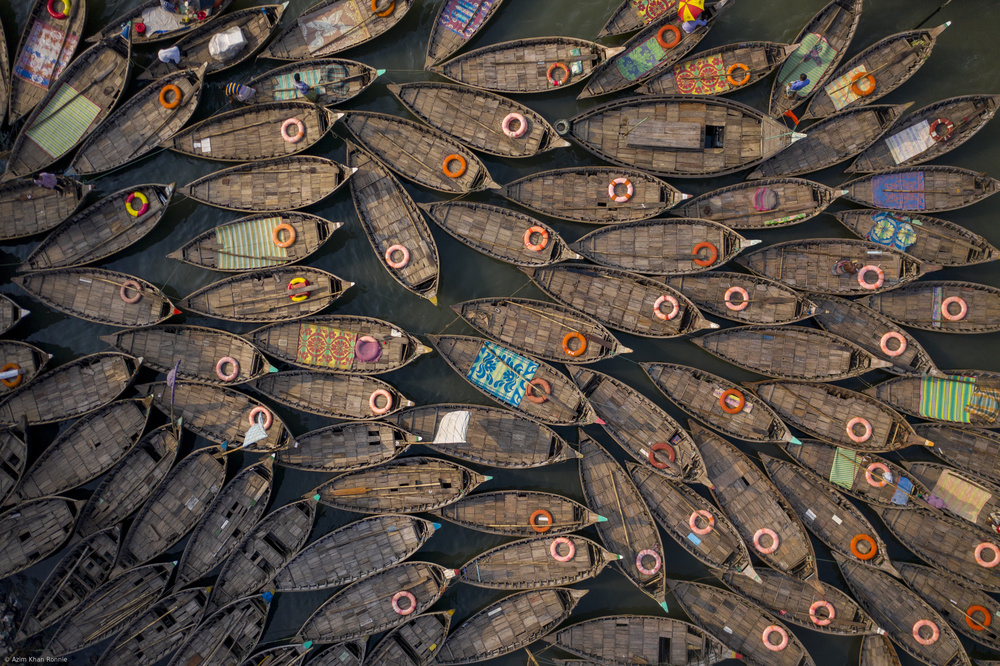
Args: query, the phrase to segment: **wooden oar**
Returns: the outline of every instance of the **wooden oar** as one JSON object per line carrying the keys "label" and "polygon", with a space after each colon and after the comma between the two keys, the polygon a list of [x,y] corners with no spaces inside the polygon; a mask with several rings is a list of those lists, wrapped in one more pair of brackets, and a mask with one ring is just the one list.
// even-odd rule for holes
{"label": "wooden oar", "polygon": [[[334,84],[353,80],[366,77],[368,73],[361,73],[334,80],[330,79],[322,79],[311,85],[314,87],[317,86],[323,86],[329,84]],[[288,88],[276,88],[271,91],[272,93],[279,92],[288,92],[296,90],[295,86]]]}
{"label": "wooden oar", "polygon": [[604,54],[581,54],[579,55],[568,55],[559,60],[523,60],[499,61],[487,64],[495,66],[500,65],[538,64],[546,64],[550,62],[559,62],[565,60],[570,62],[591,61],[601,59]]}
{"label": "wooden oar", "polygon": [[359,487],[338,489],[331,491],[331,496],[352,496],[365,494],[372,492],[386,490],[406,490],[434,486],[439,487],[443,484],[440,481],[431,483],[419,484],[408,486],[395,486],[375,487],[371,488],[367,487]]}

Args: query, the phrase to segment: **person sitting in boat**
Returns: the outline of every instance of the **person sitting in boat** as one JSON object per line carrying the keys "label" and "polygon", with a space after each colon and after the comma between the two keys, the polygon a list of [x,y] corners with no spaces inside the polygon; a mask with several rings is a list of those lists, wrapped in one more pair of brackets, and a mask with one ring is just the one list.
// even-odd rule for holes
{"label": "person sitting in boat", "polygon": [[181,59],[186,55],[178,46],[175,45],[169,48],[158,50],[158,59],[162,62],[173,66],[178,69],[180,68]]}
{"label": "person sitting in boat", "polygon": [[308,101],[315,103],[318,99],[318,93],[308,84],[302,81],[299,73],[295,73],[293,85],[300,96],[304,97]]}
{"label": "person sitting in boat", "polygon": [[245,102],[252,98],[256,93],[256,89],[252,87],[236,83],[228,83],[224,91],[231,101]]}
{"label": "person sitting in boat", "polygon": [[811,83],[806,74],[802,73],[797,81],[793,81],[786,85],[785,92],[787,99],[793,99],[798,96],[800,91]]}
{"label": "person sitting in boat", "polygon": [[711,7],[706,7],[700,14],[692,20],[682,22],[681,27],[686,34],[691,34],[700,27],[708,25],[708,20],[710,19],[711,11]]}

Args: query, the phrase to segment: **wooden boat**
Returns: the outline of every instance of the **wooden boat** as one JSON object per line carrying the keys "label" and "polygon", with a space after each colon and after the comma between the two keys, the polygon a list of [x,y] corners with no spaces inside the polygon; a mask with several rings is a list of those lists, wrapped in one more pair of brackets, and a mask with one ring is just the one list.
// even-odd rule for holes
{"label": "wooden boat", "polygon": [[11,81],[10,66],[7,42],[3,29],[0,26],[0,124],[4,119],[7,112],[8,100],[11,88]]}
{"label": "wooden boat", "polygon": [[11,428],[0,429],[0,507],[4,504],[7,498],[17,485],[24,470],[28,454],[27,447],[21,435]]}
{"label": "wooden boat", "polygon": [[844,184],[845,198],[868,207],[900,211],[940,212],[970,205],[1000,191],[1000,182],[984,173],[951,166],[916,166],[894,168],[875,174],[863,176]]}
{"label": "wooden boat", "polygon": [[118,633],[122,627],[140,616],[157,601],[165,589],[175,566],[174,562],[164,562],[134,568],[100,586],[88,595],[80,605],[81,607],[61,624],[43,651],[42,656],[60,657],[79,651],[96,644]]}
{"label": "wooden boat", "polygon": [[474,494],[432,513],[437,516],[469,529],[512,537],[528,537],[543,533],[553,536],[566,535],[607,519],[572,499],[549,493],[525,490],[507,490]]}
{"label": "wooden boat", "polygon": [[[424,562],[407,562],[395,565],[343,588],[334,594],[305,621],[293,640],[297,642],[336,643],[390,630],[405,624],[407,615],[423,613],[441,597],[449,583],[458,574],[455,570]],[[412,606],[415,610],[403,615],[393,609],[390,599],[403,611]]]}
{"label": "wooden boat", "polygon": [[[302,60],[332,55],[377,38],[401,21],[414,4],[413,0],[401,0],[381,11],[373,11],[365,0],[323,0],[307,9],[290,25],[283,29],[261,54],[262,58],[282,60]],[[375,9],[380,9],[383,5],[379,3]]]}
{"label": "wooden boat", "polygon": [[325,373],[309,370],[293,370],[265,375],[253,381],[253,388],[264,396],[289,407],[310,413],[337,419],[376,419],[414,404],[390,384],[372,376],[361,376]]}
{"label": "wooden boat", "polygon": [[572,366],[571,373],[574,381],[594,408],[605,431],[631,456],[647,468],[672,480],[710,485],[705,474],[704,463],[693,440],[677,421],[650,399],[626,383],[608,375],[587,369]]}
{"label": "wooden boat", "polygon": [[[797,291],[769,278],[741,273],[714,270],[706,273],[673,277],[668,277],[664,283],[683,293],[700,308],[718,317],[747,324],[765,324],[778,325],[792,323],[815,315],[817,308],[815,304]],[[743,307],[739,288],[754,296],[748,299],[749,303]],[[733,297],[740,293],[740,298]]]}
{"label": "wooden boat", "polygon": [[554,128],[541,115],[524,105],[496,94],[451,83],[437,82],[415,82],[402,85],[390,84],[387,88],[411,113],[432,127],[481,152],[501,157],[524,158],[556,148],[570,146],[569,142],[560,138]]}
{"label": "wooden boat", "polygon": [[936,446],[928,450],[942,460],[964,470],[973,471],[986,477],[996,483],[1000,481],[1000,435],[987,430],[963,426],[945,425],[933,423],[914,424],[914,429],[918,434],[934,441]]}
{"label": "wooden boat", "polygon": [[580,430],[580,479],[587,505],[608,518],[597,523],[596,527],[602,543],[611,551],[620,554],[622,559],[616,562],[616,567],[634,584],[663,608],[667,613],[666,592],[666,579],[663,571],[665,553],[659,533],[649,509],[632,480],[610,454]]}
{"label": "wooden boat", "polygon": [[158,325],[149,327],[124,330],[99,338],[120,351],[143,358],[145,365],[159,372],[170,373],[176,368],[175,378],[217,385],[233,385],[248,382],[278,369],[272,367],[254,345],[242,337],[225,331],[206,327],[186,325]]}
{"label": "wooden boat", "polygon": [[605,549],[594,541],[575,535],[568,536],[554,538],[539,536],[507,543],[481,553],[460,568],[459,580],[476,587],[507,590],[540,589],[562,585],[570,585],[596,577],[609,564],[623,558]]}
{"label": "wooden boat", "polygon": [[180,646],[196,627],[204,615],[211,588],[194,587],[166,596],[149,607],[147,611],[133,621],[117,635],[101,656],[98,662],[101,666],[153,666]]}
{"label": "wooden boat", "polygon": [[791,426],[833,445],[867,453],[891,451],[913,445],[933,446],[933,443],[917,435],[903,417],[882,401],[866,395],[830,384],[788,380],[767,380],[744,385],[750,388],[782,418]]}
{"label": "wooden boat", "polygon": [[663,95],[667,94],[724,95],[746,87],[765,78],[798,47],[794,45],[763,41],[728,44],[702,51],[676,62],[670,69],[646,80],[635,92],[641,94]]}
{"label": "wooden boat", "polygon": [[173,468],[141,507],[123,541],[112,577],[143,563],[164,552],[179,541],[198,524],[222,489],[226,474],[226,457],[212,447],[206,447],[192,452]]}
{"label": "wooden boat", "polygon": [[238,165],[217,171],[201,177],[178,189],[179,193],[202,203],[230,210],[249,213],[270,212],[284,212],[312,205],[327,197],[344,184],[353,171],[329,159],[314,156],[298,155],[261,162]]}
{"label": "wooden boat", "polygon": [[[587,224],[602,224],[633,221],[655,217],[670,207],[689,197],[664,181],[634,169],[597,166],[577,166],[538,172],[518,179],[495,189],[496,193],[530,210],[560,219]],[[614,182],[621,177],[633,188],[629,195],[628,185]],[[626,201],[615,201],[624,196]],[[617,193],[609,196],[609,191]]]}
{"label": "wooden boat", "polygon": [[115,525],[129,516],[143,504],[167,475],[177,457],[179,445],[179,438],[172,424],[167,424],[149,432],[109,471],[97,487],[80,513],[76,528],[77,535],[86,536]]}
{"label": "wooden boat", "polygon": [[223,566],[213,587],[207,607],[210,611],[226,605],[237,599],[260,591],[272,582],[277,574],[302,551],[314,525],[317,503],[315,499],[309,497],[285,505],[269,513],[247,532]]}
{"label": "wooden boat", "polygon": [[[694,622],[729,648],[740,654],[743,661],[753,666],[815,666],[815,662],[798,639],[777,616],[762,609],[756,604],[736,594],[720,588],[698,583],[677,581],[671,584],[671,590],[681,607]],[[780,644],[786,645],[779,651],[774,649]]]}
{"label": "wooden boat", "polygon": [[0,294],[0,335],[8,332],[19,322],[30,314],[29,310],[22,308],[8,296]]}
{"label": "wooden boat", "polygon": [[3,99],[9,108],[8,121],[11,126],[28,114],[39,104],[53,84],[65,71],[80,43],[87,15],[86,0],[69,4],[67,19],[57,19],[47,12],[47,0],[35,0],[30,6],[13,61],[8,93]]}
{"label": "wooden boat", "polygon": [[317,58],[283,65],[250,79],[245,85],[256,91],[244,104],[262,104],[270,102],[285,102],[303,99],[304,95],[294,88],[294,74],[299,74],[303,81],[309,83],[317,95],[316,103],[323,106],[332,106],[349,101],[367,89],[386,70],[373,68],[365,64],[352,60],[328,58]]}
{"label": "wooden boat", "polygon": [[871,634],[865,636],[862,641],[861,650],[859,657],[859,666],[902,666],[891,641],[883,634]]}
{"label": "wooden boat", "polygon": [[576,623],[543,637],[542,640],[562,650],[584,658],[580,663],[613,665],[633,663],[660,664],[685,664],[691,666],[708,666],[731,657],[735,654],[708,633],[687,622],[671,618],[634,615],[613,615],[598,617]]}
{"label": "wooden boat", "polygon": [[74,611],[89,593],[105,582],[111,570],[121,538],[121,530],[118,525],[98,532],[83,540],[77,542],[66,552],[38,590],[32,602],[26,609],[15,640],[19,643],[62,620]]}
{"label": "wooden boat", "polygon": [[[572,249],[597,264],[643,274],[672,275],[699,273],[724,264],[745,248],[758,244],[760,240],[748,240],[726,226],[705,219],[689,218],[668,218],[619,223],[600,228],[585,235],[570,245]],[[691,252],[684,251],[688,247],[692,248]]]}
{"label": "wooden boat", "polygon": [[762,401],[751,393],[743,391],[737,384],[701,369],[684,365],[648,362],[639,364],[659,390],[674,404],[706,425],[737,439],[759,443],[794,443],[798,442],[784,422]]}
{"label": "wooden boat", "polygon": [[478,663],[519,650],[547,634],[569,617],[580,600],[589,591],[569,588],[554,588],[540,591],[531,590],[510,595],[478,611],[450,634],[439,650],[435,664],[446,665]]}
{"label": "wooden boat", "polygon": [[464,244],[494,259],[519,266],[543,267],[560,261],[583,258],[573,251],[552,227],[531,216],[509,208],[471,201],[444,201],[417,205],[439,226],[450,235]]}
{"label": "wooden boat", "polygon": [[331,646],[315,655],[309,662],[310,666],[361,666],[366,654],[367,636]]}
{"label": "wooden boat", "polygon": [[407,450],[411,444],[419,442],[421,438],[393,425],[377,421],[372,423],[362,422],[342,423],[317,429],[297,437],[291,446],[277,452],[277,462],[284,466],[309,471],[341,473],[380,464],[395,458]]}
{"label": "wooden boat", "polygon": [[[389,322],[374,318],[352,315],[317,315],[290,322],[281,322],[265,326],[246,335],[258,348],[283,362],[303,368],[321,371],[362,375],[380,374],[401,368],[423,354],[431,352],[418,338]],[[319,354],[303,350],[303,345],[318,345]],[[374,338],[380,349],[373,350],[369,338]]]}
{"label": "wooden boat", "polygon": [[6,578],[35,564],[55,553],[67,540],[73,532],[74,526],[83,502],[65,497],[48,496],[23,502],[0,515],[0,578]]}
{"label": "wooden boat", "polygon": [[318,495],[321,503],[341,509],[361,513],[377,514],[390,512],[401,513],[429,512],[460,500],[481,484],[492,479],[461,465],[433,457],[412,456],[334,477],[317,488],[313,494]]}
{"label": "wooden boat", "polygon": [[[830,445],[817,440],[805,439],[800,444],[783,446],[784,451],[795,461],[821,478],[828,480],[837,486],[837,490],[876,507],[908,506],[911,501],[917,506],[929,507],[923,498],[930,494],[929,489],[897,463],[869,452],[862,452]],[[936,444],[930,451],[936,451]],[[866,480],[870,475],[872,482]]]}
{"label": "wooden boat", "polygon": [[934,28],[912,30],[888,36],[868,47],[838,68],[829,76],[827,85],[818,84],[805,88],[815,92],[803,115],[803,119],[824,117],[846,108],[854,108],[871,103],[890,93],[911,78],[931,55],[937,38],[952,23],[948,21]]}
{"label": "wooden boat", "polygon": [[1000,386],[1000,373],[971,370],[956,370],[947,372],[943,378],[902,377],[890,379],[863,391],[868,395],[883,401],[900,412],[941,423],[963,423],[983,427],[994,427],[997,415],[994,394]]}
{"label": "wooden boat", "polygon": [[832,484],[816,477],[798,465],[761,454],[760,458],[774,485],[801,518],[804,525],[822,542],[833,551],[894,575],[899,576],[889,558],[886,545],[875,528],[856,507],[840,494]]}
{"label": "wooden boat", "polygon": [[0,403],[0,424],[10,425],[19,424],[23,418],[33,425],[56,422],[82,416],[111,402],[130,385],[138,372],[141,360],[127,355],[113,352],[99,352],[70,361],[39,376],[29,384],[11,394]]}
{"label": "wooden boat", "polygon": [[[116,36],[96,44],[81,54],[55,79],[24,122],[12,146],[2,181],[32,174],[52,165],[79,145],[110,114],[125,86],[130,74],[131,42]],[[28,66],[35,67],[19,60],[14,72],[27,71]]]}
{"label": "wooden boat", "polygon": [[47,496],[57,495],[95,479],[120,461],[139,440],[147,423],[150,412],[150,400],[127,399],[110,403],[82,417],[59,434],[25,472],[10,499],[12,504]]}
{"label": "wooden boat", "polygon": [[292,645],[279,645],[261,650],[245,658],[240,662],[238,666],[256,666],[261,663],[270,666],[300,666],[308,654],[312,646],[305,647],[306,644],[294,644]]}
{"label": "wooden boat", "polygon": [[[593,74],[597,67],[622,51],[621,47],[607,47],[590,41],[568,37],[533,37],[494,44],[466,52],[444,63],[424,68],[446,78],[473,88],[500,93],[524,94],[546,92],[578,84]],[[553,78],[552,74],[568,78]]]}
{"label": "wooden boat", "polygon": [[834,381],[859,376],[876,369],[890,367],[891,362],[880,359],[850,341],[828,332],[797,326],[743,326],[729,328],[692,338],[692,342],[706,351],[738,367],[763,375],[777,378],[822,381]]}
{"label": "wooden boat", "polygon": [[[947,664],[951,666],[972,666],[970,661],[953,629],[928,603],[898,580],[883,572],[848,559],[835,552],[834,556],[850,590],[859,604],[885,632],[888,637],[908,654],[925,663],[932,664]],[[918,635],[921,642],[915,640]]]}
{"label": "wooden boat", "polygon": [[748,179],[797,176],[831,167],[860,154],[881,138],[912,103],[896,105],[876,105],[847,108],[808,126],[805,138],[797,142],[787,149],[768,159],[749,175]]}
{"label": "wooden boat", "polygon": [[417,122],[386,114],[351,110],[343,119],[344,126],[361,147],[398,175],[426,188],[452,194],[462,194],[497,187],[482,161],[461,144],[442,132]]}
{"label": "wooden boat", "polygon": [[929,354],[914,337],[887,317],[859,302],[832,296],[814,295],[811,300],[819,307],[814,319],[824,330],[848,340],[859,346],[874,357],[893,365],[883,368],[892,374],[945,376],[934,363]]}
{"label": "wooden boat", "polygon": [[[553,299],[577,311],[591,316],[606,326],[644,337],[655,338],[675,337],[718,326],[706,319],[694,304],[680,292],[660,281],[619,270],[580,263],[523,270],[541,290]],[[678,307],[677,312],[660,310],[660,305],[671,307],[675,300]]]}
{"label": "wooden boat", "polygon": [[951,280],[921,281],[904,287],[889,294],[877,294],[866,299],[866,304],[893,321],[905,326],[934,332],[971,334],[997,332],[1000,328],[997,316],[1000,311],[1000,289],[984,284]]}
{"label": "wooden boat", "polygon": [[[161,412],[183,420],[184,427],[224,448],[242,448],[245,452],[258,453],[269,453],[286,447],[293,439],[285,424],[272,410],[259,401],[235,389],[192,382],[177,381],[172,391],[164,381],[137,386],[141,395],[153,395],[155,405]],[[262,426],[264,433],[251,429],[258,424]]]}
{"label": "wooden boat", "polygon": [[0,216],[5,221],[0,231],[0,241],[10,241],[50,231],[74,213],[81,205],[93,186],[65,176],[56,176],[57,187],[51,190],[35,183],[32,177],[28,176],[0,184]]}
{"label": "wooden boat", "polygon": [[[192,29],[174,44],[181,50],[180,62],[176,67],[195,68],[207,62],[206,77],[249,61],[277,31],[287,3],[269,5],[259,5],[226,13],[220,18],[206,25],[200,25]],[[235,29],[240,31],[245,43],[238,52],[224,59],[219,59],[210,52],[213,35]],[[138,75],[138,80],[150,80],[160,78],[170,72],[175,66],[155,59],[149,66]]]}
{"label": "wooden boat", "polygon": [[490,2],[466,3],[459,0],[450,0],[443,3],[433,21],[426,51],[424,68],[426,69],[444,60],[463,48],[485,25],[498,12],[503,0],[497,0]]}
{"label": "wooden boat", "polygon": [[659,3],[648,3],[644,5],[637,4],[632,0],[624,0],[614,11],[611,16],[598,34],[598,39],[610,36],[622,35],[636,31],[666,16],[672,9],[676,14],[676,8],[673,2]]}
{"label": "wooden boat", "polygon": [[[629,87],[649,81],[667,71],[695,49],[715,24],[720,14],[734,3],[730,0],[709,3],[700,17],[704,23],[695,25],[693,30],[682,29],[684,19],[676,12],[670,12],[667,16],[643,28],[623,45],[623,51],[597,66],[577,99],[582,99],[613,94],[622,94]],[[673,38],[664,31],[672,28]],[[668,49],[663,46],[673,41]]]}
{"label": "wooden boat", "polygon": [[277,592],[303,592],[327,589],[352,583],[382,571],[410,557],[433,535],[440,525],[413,516],[398,514],[382,514],[350,523],[323,535],[301,550],[274,574],[272,584]]}
{"label": "wooden boat", "polygon": [[856,209],[836,212],[834,216],[851,231],[860,237],[879,242],[907,244],[904,251],[922,261],[949,267],[966,266],[1000,259],[1000,250],[993,246],[986,238],[950,221],[923,215],[910,215],[884,210]]}
{"label": "wooden boat", "polygon": [[[896,288],[925,274],[941,268],[937,265],[924,263],[907,254],[880,244],[860,239],[813,238],[777,243],[735,258],[735,262],[755,273],[769,277],[798,290],[845,296],[858,296]],[[841,263],[853,262],[853,266],[840,268]],[[843,274],[834,274],[835,268]]]}
{"label": "wooden boat", "polygon": [[454,610],[421,614],[389,633],[375,646],[367,657],[365,663],[371,666],[424,666],[430,663],[436,655],[437,648],[445,642]]}
{"label": "wooden boat", "polygon": [[971,138],[993,118],[1000,103],[1000,95],[968,95],[942,100],[918,110],[898,121],[887,131],[884,139],[870,145],[845,171],[849,173],[864,173],[879,172],[894,168],[919,164],[935,159],[961,145]]}
{"label": "wooden boat", "polygon": [[[195,113],[201,99],[206,63],[201,66],[170,73],[139,91],[107,117],[83,143],[71,162],[68,172],[84,176],[110,171],[139,159],[179,132]],[[173,91],[173,96],[163,90]]]}
{"label": "wooden boat", "polygon": [[570,460],[580,457],[563,438],[550,428],[508,410],[479,405],[449,403],[413,407],[389,417],[407,433],[412,433],[422,445],[440,453],[469,462],[505,469],[526,469]]}
{"label": "wooden boat", "polygon": [[719,572],[718,577],[733,591],[772,613],[778,614],[789,623],[822,633],[843,636],[858,636],[877,632],[878,628],[872,620],[849,595],[828,584],[821,583],[822,593],[801,582],[770,569],[762,569],[757,580],[727,572]]}
{"label": "wooden boat", "polygon": [[169,661],[167,666],[180,666],[197,663],[207,655],[206,661],[224,664],[238,664],[252,653],[264,632],[269,610],[269,598],[262,595],[253,595],[233,602],[210,615],[199,624]]}
{"label": "wooden boat", "polygon": [[988,610],[996,605],[993,598],[979,590],[972,588],[956,578],[925,565],[907,563],[897,565],[903,579],[911,589],[921,597],[958,632],[971,639],[994,650],[1000,649],[1000,642],[994,632],[984,631],[992,619],[993,611]]}
{"label": "wooden boat", "polygon": [[439,253],[429,227],[412,198],[395,176],[374,156],[348,141],[346,162],[355,172],[360,171],[350,182],[352,199],[366,236],[384,268],[404,288],[436,305],[440,270]]}
{"label": "wooden boat", "polygon": [[[162,7],[157,0],[144,0],[136,6],[111,20],[100,32],[88,38],[84,41],[92,42],[112,35],[121,33],[128,27],[128,34],[134,45],[143,46],[176,38],[217,19],[231,4],[232,0],[222,0],[205,11],[206,16],[195,21],[187,21],[174,17],[163,16],[157,8]],[[141,29],[136,29],[141,22],[145,27]]]}
{"label": "wooden boat", "polygon": [[489,337],[515,350],[546,361],[573,364],[591,363],[632,351],[625,347],[599,322],[568,307],[550,302],[516,298],[485,298],[458,303],[451,306],[456,313],[472,326]]}
{"label": "wooden boat", "polygon": [[[34,273],[14,277],[10,280],[49,307],[78,318],[119,327],[151,325],[159,323],[180,312],[166,296],[154,285],[138,277],[99,268],[67,268]],[[122,299],[122,291],[130,302]]]}
{"label": "wooden boat", "polygon": [[17,375],[0,383],[0,395],[8,395],[18,387],[30,382],[44,370],[52,356],[35,346],[24,342],[9,340],[0,340],[0,358],[7,372],[17,370]]}
{"label": "wooden boat", "polygon": [[529,418],[550,425],[571,425],[592,423],[597,419],[594,411],[584,396],[568,378],[549,364],[528,358],[492,342],[469,336],[429,335],[430,342],[452,369],[487,396],[506,407],[510,407]]}
{"label": "wooden boat", "polygon": [[628,472],[637,489],[649,508],[656,521],[670,536],[691,555],[708,566],[754,578],[757,574],[751,562],[750,555],[735,526],[709,502],[696,493],[685,484],[673,482],[641,465],[627,463]]}
{"label": "wooden boat", "polygon": [[[1000,520],[994,520],[991,515],[1000,516],[1000,486],[978,474],[961,470],[935,462],[917,461],[902,463],[910,475],[930,490],[930,495],[941,501],[942,508],[961,518],[979,526],[993,534],[997,533],[996,525],[1000,524]],[[967,503],[967,497],[974,497],[973,501]]]}
{"label": "wooden boat", "polygon": [[[848,50],[861,17],[863,0],[831,0],[810,19],[792,42],[798,47],[782,64],[772,85],[768,110],[769,115],[778,118],[797,107],[811,95],[825,86]],[[790,99],[784,90],[788,84],[799,79],[801,73],[806,73],[810,83]]]}
{"label": "wooden boat", "polygon": [[[706,97],[694,99],[684,95],[627,97],[592,107],[561,123],[568,125],[567,135],[598,158],[611,163],[640,169],[655,175],[688,178],[727,175],[755,166],[805,136],[788,130],[785,126],[747,105],[723,98]],[[744,137],[739,142],[733,137]]]}
{"label": "wooden boat", "polygon": [[244,272],[215,282],[194,292],[178,302],[180,307],[205,316],[240,322],[270,322],[285,321],[316,313],[327,307],[354,284],[328,272],[305,266],[279,266],[270,268]]}
{"label": "wooden boat", "polygon": [[801,178],[775,177],[752,182],[744,182],[724,187],[690,199],[676,206],[669,212],[673,215],[712,220],[733,229],[756,229],[760,230],[795,225],[815,217],[846,192]]}

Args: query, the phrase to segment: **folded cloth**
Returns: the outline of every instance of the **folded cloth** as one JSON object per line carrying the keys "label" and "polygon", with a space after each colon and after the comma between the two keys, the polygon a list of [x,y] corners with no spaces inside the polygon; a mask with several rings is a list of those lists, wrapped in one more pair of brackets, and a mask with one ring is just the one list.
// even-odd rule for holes
{"label": "folded cloth", "polygon": [[466,443],[466,436],[471,415],[468,410],[447,412],[441,419],[438,425],[437,430],[434,436],[434,442],[438,444],[461,443]]}
{"label": "folded cloth", "polygon": [[903,506],[907,505],[914,484],[907,477],[900,477],[898,482],[896,491],[890,499],[891,503]]}
{"label": "folded cloth", "polygon": [[851,489],[858,470],[857,455],[857,451],[837,447],[829,475],[829,480],[833,483],[847,489]]}

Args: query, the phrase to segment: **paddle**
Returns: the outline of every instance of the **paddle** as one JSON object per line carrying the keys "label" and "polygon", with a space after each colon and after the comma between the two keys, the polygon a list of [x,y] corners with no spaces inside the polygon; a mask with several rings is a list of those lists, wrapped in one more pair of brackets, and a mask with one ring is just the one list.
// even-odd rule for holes
{"label": "paddle", "polygon": [[[499,65],[539,64],[545,64],[556,61],[544,60],[513,60],[511,61],[498,61],[490,64],[494,66]],[[603,54],[581,54],[579,55],[569,55],[564,58],[570,62],[589,61],[597,60],[603,58]]]}
{"label": "paddle", "polygon": [[937,9],[930,14],[922,21],[915,26],[912,30],[917,30],[926,23],[934,16],[938,13],[946,6],[950,4],[951,0],[945,0]]}
{"label": "paddle", "polygon": [[427,487],[441,487],[443,482],[437,482],[404,486],[366,487],[359,487],[339,489],[333,490],[330,494],[335,497],[344,496],[353,496],[366,494],[372,492],[386,490],[406,490]]}

